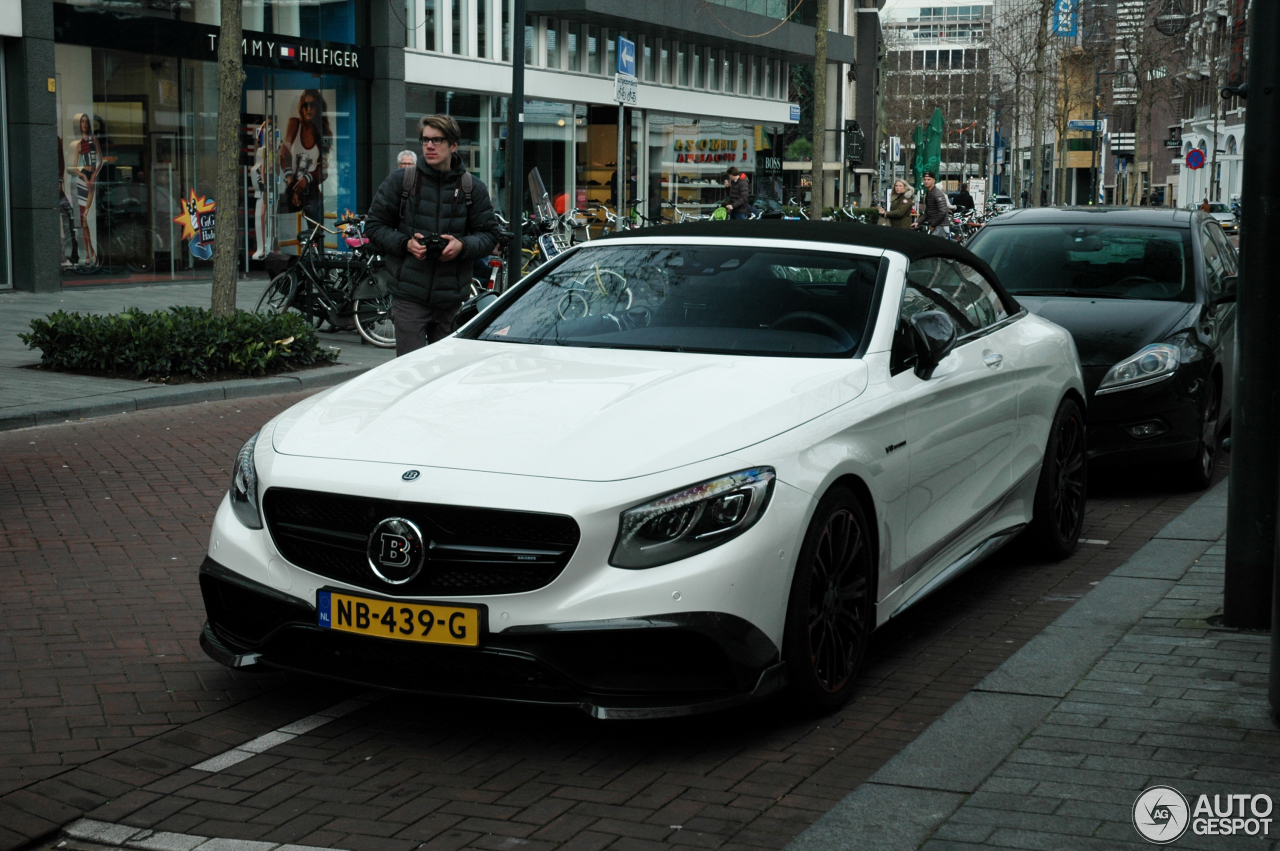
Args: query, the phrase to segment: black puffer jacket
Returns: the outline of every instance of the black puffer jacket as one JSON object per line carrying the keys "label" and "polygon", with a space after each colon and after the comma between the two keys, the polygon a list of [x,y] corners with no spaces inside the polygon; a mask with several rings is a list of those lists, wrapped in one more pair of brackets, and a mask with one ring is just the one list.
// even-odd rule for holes
{"label": "black puffer jacket", "polygon": [[[402,222],[400,210],[404,171],[397,169],[382,182],[369,209],[365,234],[382,254],[395,283],[391,287],[392,296],[430,306],[448,306],[462,303],[471,279],[472,259],[488,255],[496,244],[500,230],[487,189],[479,179],[473,180],[471,205],[468,210],[461,183],[464,170],[461,158],[455,154],[449,171],[443,172],[432,169],[421,156],[417,161],[416,189],[407,200],[412,217]],[[444,262],[435,257],[418,260],[407,251],[408,241],[415,232],[425,236],[432,233],[449,234],[463,242],[463,252],[452,261]]]}

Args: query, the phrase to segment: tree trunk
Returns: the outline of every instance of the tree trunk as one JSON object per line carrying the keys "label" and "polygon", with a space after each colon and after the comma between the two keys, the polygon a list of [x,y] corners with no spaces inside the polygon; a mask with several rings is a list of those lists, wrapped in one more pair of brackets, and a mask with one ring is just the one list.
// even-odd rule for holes
{"label": "tree trunk", "polygon": [[217,316],[229,316],[236,310],[237,266],[237,230],[240,157],[240,110],[244,76],[242,58],[242,0],[221,0],[220,36],[218,42],[218,115],[216,129],[216,148],[217,160],[215,190],[216,210],[213,264],[212,311]]}
{"label": "tree trunk", "polygon": [[1032,174],[1030,194],[1030,206],[1040,206],[1040,192],[1042,184],[1044,119],[1043,106],[1045,91],[1045,57],[1048,40],[1048,23],[1053,0],[1040,0],[1038,9],[1033,80],[1032,125],[1031,134]]}
{"label": "tree trunk", "polygon": [[811,180],[812,186],[812,198],[810,208],[810,218],[815,221],[822,217],[824,205],[824,190],[825,136],[827,121],[827,42],[828,0],[817,0],[814,70],[813,165]]}
{"label": "tree trunk", "polygon": [[1005,165],[1007,171],[1011,169],[1014,177],[1012,191],[1009,195],[1015,204],[1019,202],[1023,181],[1021,166],[1020,142],[1021,122],[1022,75],[1020,71],[1015,73],[1015,94],[1013,124],[1014,122],[1013,143],[1008,160]]}
{"label": "tree trunk", "polygon": [[1144,88],[1140,83],[1135,86],[1136,96],[1134,111],[1134,126],[1133,167],[1130,169],[1129,206],[1137,206],[1141,191],[1141,173],[1139,156],[1141,151],[1142,131],[1142,108],[1144,100]]}

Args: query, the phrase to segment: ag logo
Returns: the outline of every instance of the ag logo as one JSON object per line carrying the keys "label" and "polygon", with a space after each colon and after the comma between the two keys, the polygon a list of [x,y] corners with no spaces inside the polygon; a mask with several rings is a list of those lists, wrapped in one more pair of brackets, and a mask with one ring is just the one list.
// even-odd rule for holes
{"label": "ag logo", "polygon": [[1188,828],[1190,812],[1187,801],[1181,793],[1169,786],[1153,786],[1142,792],[1135,801],[1132,813],[1133,824],[1145,840],[1157,844],[1167,844],[1180,838]]}
{"label": "ag logo", "polygon": [[404,518],[395,517],[385,519],[378,523],[368,537],[366,550],[368,562],[375,576],[390,585],[401,585],[413,579],[420,571],[424,563],[425,549],[423,537],[418,527],[412,522]]}

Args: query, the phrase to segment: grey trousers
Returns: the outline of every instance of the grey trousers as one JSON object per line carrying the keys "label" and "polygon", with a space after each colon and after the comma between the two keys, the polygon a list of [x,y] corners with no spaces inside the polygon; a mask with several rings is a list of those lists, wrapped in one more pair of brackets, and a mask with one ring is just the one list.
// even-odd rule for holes
{"label": "grey trousers", "polygon": [[416,350],[442,339],[452,333],[452,323],[462,304],[446,306],[432,307],[415,302],[395,298],[392,305],[391,316],[396,335],[396,355],[400,356]]}

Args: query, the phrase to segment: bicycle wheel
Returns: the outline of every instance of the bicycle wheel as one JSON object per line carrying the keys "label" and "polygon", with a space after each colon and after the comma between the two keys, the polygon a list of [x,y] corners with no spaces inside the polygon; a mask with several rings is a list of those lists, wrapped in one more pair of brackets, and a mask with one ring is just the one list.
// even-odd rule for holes
{"label": "bicycle wheel", "polygon": [[371,299],[357,299],[353,304],[356,328],[361,337],[372,345],[383,348],[394,348],[396,344],[394,327],[391,316],[392,298],[389,294]]}
{"label": "bicycle wheel", "polygon": [[263,292],[255,308],[254,313],[262,313],[279,314],[288,309],[294,298],[298,285],[298,277],[293,269],[281,273],[271,280]]}
{"label": "bicycle wheel", "polygon": [[155,272],[154,246],[156,241],[154,229],[142,226],[134,226],[120,232],[113,238],[113,253],[117,260],[122,261],[130,271],[143,274]]}

